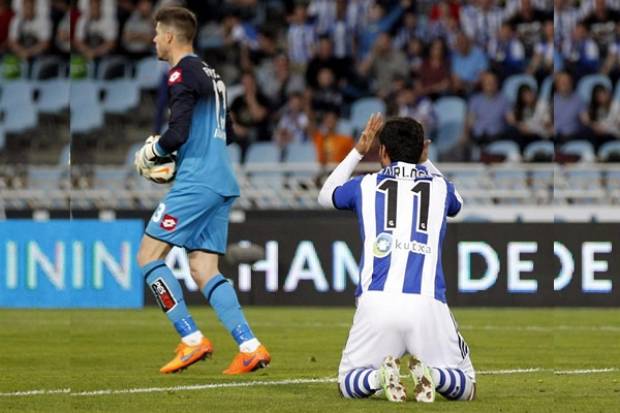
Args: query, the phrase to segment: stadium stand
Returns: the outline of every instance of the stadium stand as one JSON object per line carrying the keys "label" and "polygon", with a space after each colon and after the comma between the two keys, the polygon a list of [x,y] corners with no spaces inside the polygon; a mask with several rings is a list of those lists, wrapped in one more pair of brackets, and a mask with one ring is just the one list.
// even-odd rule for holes
{"label": "stadium stand", "polygon": [[[255,2],[254,8],[244,7],[241,1],[229,0],[212,13],[197,12],[200,28],[197,52],[222,75],[226,83],[229,104],[247,94],[241,75],[252,72],[269,113],[257,133],[228,147],[244,193],[237,208],[318,208],[314,200],[318,186],[333,164],[320,166],[309,131],[304,129],[302,141],[282,146],[273,136],[291,94],[302,93],[304,113],[319,126],[324,113],[338,106],[337,132],[344,136],[357,136],[371,112],[416,117],[422,121],[435,145],[431,157],[462,187],[467,200],[475,205],[555,205],[595,199],[612,206],[620,202],[616,164],[620,159],[620,134],[598,133],[601,128],[620,130],[620,49],[617,29],[612,39],[590,36],[592,28],[586,24],[587,45],[599,48],[599,67],[586,73],[575,67],[585,49],[580,49],[577,22],[587,21],[589,7],[578,8],[574,0],[559,6],[577,16],[550,39],[543,30],[530,31],[519,18],[521,0],[490,1],[492,12],[473,1],[426,1],[300,2],[305,11],[304,26],[313,34],[309,50],[316,46],[316,54],[301,53],[306,46],[287,21],[294,11],[291,1]],[[162,132],[166,126],[166,64],[157,60],[152,52],[138,54],[126,49],[121,35],[134,7],[133,2],[101,1],[101,9],[115,40],[108,52],[95,57],[74,47],[71,60],[62,45],[62,19],[89,19],[89,1],[53,1],[46,14],[36,16],[52,24],[48,48],[28,56],[10,39],[0,46],[1,71],[0,90],[0,155],[3,161],[0,182],[4,207],[56,207],[70,203],[73,208],[152,208],[164,190],[143,180],[132,171],[133,152],[148,135]],[[524,131],[504,123],[500,136],[491,141],[475,143],[466,139],[471,117],[470,101],[480,91],[479,76],[487,70],[496,71],[500,90]],[[568,136],[557,136],[553,127],[553,100],[559,97],[552,62],[559,62],[576,90],[576,132]],[[391,48],[406,58],[405,76],[392,69],[368,75],[357,70],[365,58],[379,52],[373,48],[379,35],[366,29],[372,26],[390,33]],[[476,57],[472,84],[455,83],[452,59],[456,52],[456,38],[463,32],[483,55]],[[513,56],[516,40],[522,44],[525,55],[520,71],[508,74],[500,56]],[[516,110],[520,86],[527,85],[535,92],[535,110]],[[543,22],[552,21],[554,11],[552,1],[532,2]],[[599,83],[611,92],[611,103],[591,102],[593,91]],[[516,37],[504,45],[499,32],[502,21],[512,25]],[[489,27],[481,27],[472,16],[486,14],[497,20]],[[71,140],[71,169],[67,161],[57,162]],[[419,69],[438,63],[437,79]],[[442,59],[431,61],[431,47],[444,52]],[[403,23],[408,12],[418,17],[413,26]],[[353,50],[354,39],[361,40],[369,49]],[[41,175],[50,167],[49,177],[63,177],[44,183]],[[589,188],[577,191],[587,179],[595,179]],[[329,30],[344,22],[350,30]],[[57,191],[47,196],[42,190],[45,185]],[[450,13],[442,15],[442,5],[450,3]],[[458,60],[473,64],[465,53]],[[378,164],[369,161],[365,166],[370,171]],[[537,52],[536,67],[529,65]],[[380,4],[370,14],[369,5]],[[155,0],[153,11],[163,2]]]}

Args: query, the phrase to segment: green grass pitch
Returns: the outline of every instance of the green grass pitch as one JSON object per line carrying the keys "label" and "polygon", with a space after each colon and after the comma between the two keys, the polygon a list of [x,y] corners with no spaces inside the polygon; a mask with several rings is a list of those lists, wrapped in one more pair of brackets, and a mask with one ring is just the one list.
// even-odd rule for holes
{"label": "green grass pitch", "polygon": [[[171,356],[177,341],[176,335],[161,312],[154,307],[139,311],[64,311],[0,310],[0,412],[180,412],[405,412],[620,412],[620,310],[510,309],[455,309],[454,313],[471,350],[474,364],[478,372],[478,400],[468,403],[448,402],[439,396],[435,404],[423,405],[410,402],[399,405],[378,399],[360,400],[341,400],[334,382],[341,352],[353,314],[354,308],[246,308],[246,315],[260,339],[268,346],[273,358],[272,366],[249,375],[229,377],[220,374],[234,356],[236,346],[207,306],[191,309],[199,326],[215,344],[214,358],[191,367],[181,374],[161,376],[157,371]],[[207,385],[258,382],[280,383],[218,388]],[[18,391],[29,392],[33,390],[62,390],[58,393],[15,395]],[[289,383],[295,379],[321,379],[314,383]],[[115,390],[144,389],[140,392],[115,393]]]}

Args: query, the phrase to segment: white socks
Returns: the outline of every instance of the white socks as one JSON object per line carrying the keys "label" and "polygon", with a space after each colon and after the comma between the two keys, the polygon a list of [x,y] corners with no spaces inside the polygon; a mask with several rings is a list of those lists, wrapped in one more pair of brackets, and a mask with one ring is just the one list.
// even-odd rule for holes
{"label": "white socks", "polygon": [[241,353],[242,352],[249,353],[253,352],[257,350],[261,343],[256,338],[252,338],[252,339],[246,341],[240,344],[239,348]]}
{"label": "white socks", "polygon": [[198,330],[186,336],[182,337],[182,342],[190,346],[194,346],[198,345],[202,342],[203,336],[203,334]]}

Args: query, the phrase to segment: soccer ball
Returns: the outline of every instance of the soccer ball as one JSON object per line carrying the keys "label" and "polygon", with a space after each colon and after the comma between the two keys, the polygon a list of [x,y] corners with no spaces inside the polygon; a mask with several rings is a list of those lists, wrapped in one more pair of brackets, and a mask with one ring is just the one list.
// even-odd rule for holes
{"label": "soccer ball", "polygon": [[163,157],[160,157],[153,161],[151,167],[147,170],[143,172],[143,176],[147,179],[155,183],[160,184],[170,183],[174,180],[176,173],[176,156],[174,154]]}

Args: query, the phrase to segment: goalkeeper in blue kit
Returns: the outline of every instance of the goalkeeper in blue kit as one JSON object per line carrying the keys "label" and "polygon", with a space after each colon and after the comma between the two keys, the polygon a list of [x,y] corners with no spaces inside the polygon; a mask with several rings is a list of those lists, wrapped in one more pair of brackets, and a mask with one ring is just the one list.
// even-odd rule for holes
{"label": "goalkeeper in blue kit", "polygon": [[171,68],[168,75],[170,112],[169,129],[160,137],[150,137],[145,144],[136,154],[136,167],[143,176],[150,177],[161,162],[176,152],[176,174],[172,188],[160,204],[147,225],[137,258],[147,284],[181,338],[174,358],[160,369],[163,374],[177,372],[211,355],[213,346],[197,327],[185,304],[180,284],[163,260],[174,245],[187,250],[191,275],[223,324],[239,346],[239,352],[224,374],[238,374],[250,372],[269,364],[271,356],[254,335],[245,318],[232,285],[218,270],[218,259],[226,250],[229,211],[234,201],[239,195],[239,189],[226,149],[227,137],[230,121],[226,111],[226,87],[216,72],[193,53],[193,41],[196,31],[196,19],[193,13],[183,7],[163,7],[155,14],[156,34],[154,40],[158,58],[169,62]]}

